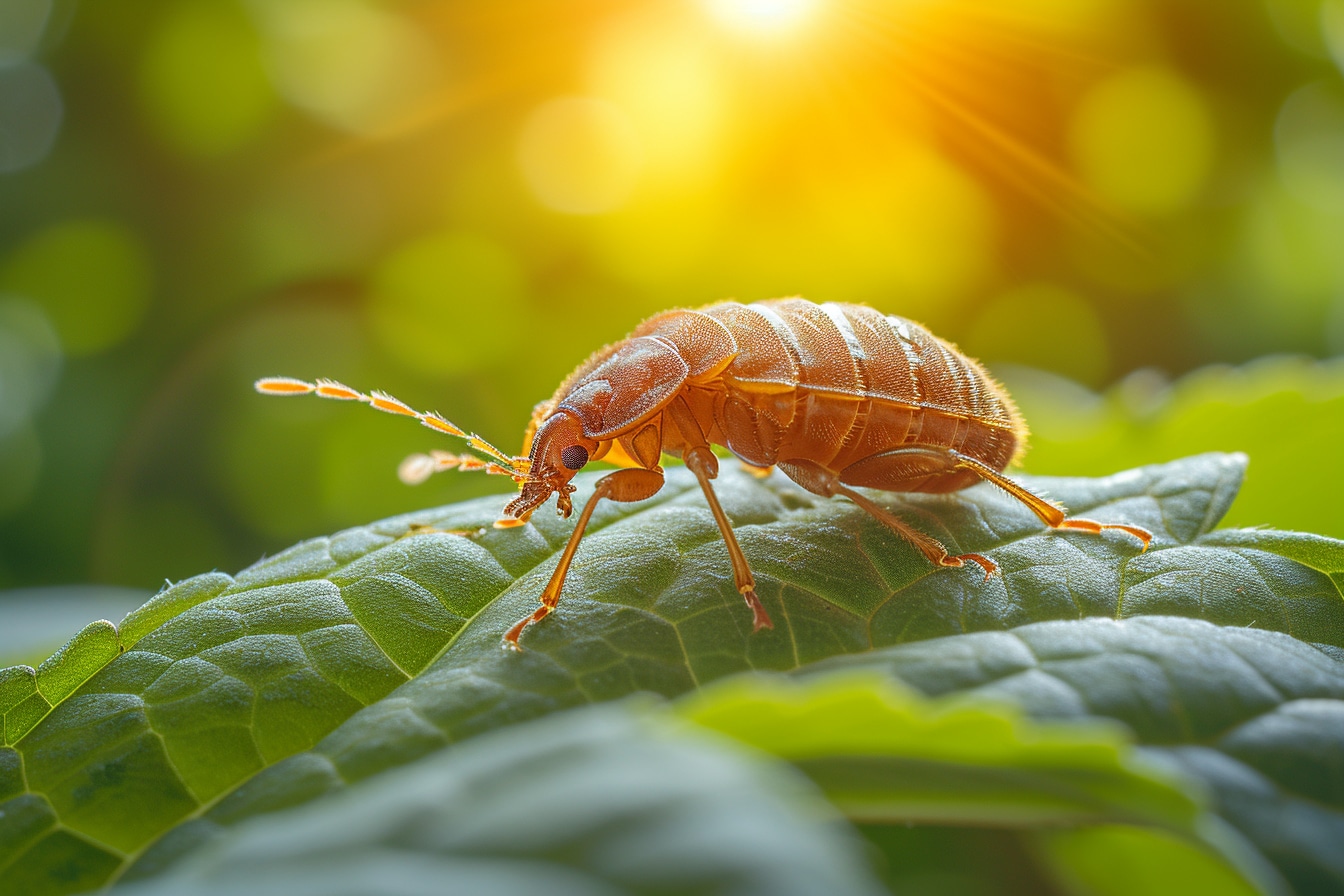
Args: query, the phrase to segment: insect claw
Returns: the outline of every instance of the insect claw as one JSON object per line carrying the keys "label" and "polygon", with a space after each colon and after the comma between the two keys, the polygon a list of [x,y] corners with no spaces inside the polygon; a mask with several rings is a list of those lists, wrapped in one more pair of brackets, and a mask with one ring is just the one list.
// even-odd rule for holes
{"label": "insect claw", "polygon": [[758,632],[763,629],[773,629],[773,623],[759,598],[753,589],[741,592],[745,601],[751,609],[753,614],[753,633]]}
{"label": "insect claw", "polygon": [[945,558],[941,565],[962,567],[965,561],[969,561],[978,565],[985,571],[984,582],[988,582],[991,577],[1000,574],[999,566],[988,558],[978,554],[969,553]]}

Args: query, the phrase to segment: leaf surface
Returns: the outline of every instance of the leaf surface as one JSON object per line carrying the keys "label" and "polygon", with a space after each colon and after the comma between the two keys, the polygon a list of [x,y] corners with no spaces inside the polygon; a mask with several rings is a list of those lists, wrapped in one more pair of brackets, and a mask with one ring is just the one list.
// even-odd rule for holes
{"label": "leaf surface", "polygon": [[783,762],[769,762],[721,738],[694,732],[641,700],[636,704],[587,707],[495,731],[308,805],[249,820],[151,882],[127,889],[136,896],[155,894],[317,896],[345,893],[661,894],[683,892],[746,894],[876,896],[884,891],[870,870],[858,838],[807,781]]}
{"label": "leaf surface", "polygon": [[1330,572],[1275,551],[1209,534],[1235,495],[1245,463],[1238,455],[1206,455],[1099,479],[1031,480],[1080,515],[1147,526],[1156,537],[1146,554],[1126,535],[1048,534],[1020,504],[985,486],[951,496],[887,498],[907,519],[962,551],[982,551],[1000,563],[1004,574],[986,583],[971,569],[932,570],[917,551],[846,502],[818,499],[777,476],[764,482],[728,469],[717,483],[777,628],[753,635],[715,526],[691,477],[675,468],[663,492],[641,505],[603,505],[579,553],[558,614],[528,631],[521,656],[499,650],[501,633],[532,608],[568,532],[568,524],[539,513],[531,526],[505,531],[490,528],[501,502],[493,499],[409,515],[300,544],[233,577],[215,573],[178,583],[111,629],[96,625],[38,670],[16,667],[0,673],[6,744],[0,759],[0,876],[47,868],[43,892],[72,892],[127,870],[146,875],[227,825],[274,808],[297,804],[466,737],[559,709],[645,691],[674,696],[730,673],[755,669],[789,670],[828,657],[944,635],[1003,629],[1039,620],[1172,614],[1280,630],[1322,645],[1344,645],[1344,602]]}
{"label": "leaf surface", "polygon": [[803,671],[808,675],[881,671],[927,695],[978,697],[1015,704],[1035,718],[1057,720],[1099,717],[1120,721],[1134,734],[1147,756],[1205,785],[1214,798],[1214,808],[1282,872],[1299,892],[1337,892],[1344,888],[1344,743],[1344,664],[1322,650],[1276,632],[1212,625],[1201,620],[1155,617],[1117,621],[1098,619],[1031,624],[1006,632],[985,632],[878,649],[865,655],[836,658]]}
{"label": "leaf surface", "polygon": [[[735,676],[668,706],[645,699],[570,710],[493,732],[295,808],[245,820],[131,894],[316,893],[355,891],[434,892],[447,885],[466,892],[672,892],[867,893],[876,890],[866,862],[798,770],[811,777],[832,802],[868,824],[926,822],[1005,828],[1048,841],[1052,851],[1038,873],[1059,883],[1079,873],[1080,854],[1119,842],[1130,844],[1130,881],[1161,876],[1152,863],[1188,860],[1196,843],[1258,879],[1260,892],[1275,892],[1278,877],[1255,865],[1207,808],[1203,792],[1133,749],[1121,726],[1097,721],[1032,721],[1012,704],[953,695],[928,700],[878,674],[831,673],[794,680],[751,673]],[[1203,892],[1212,881],[1227,892],[1251,892],[1235,871],[1209,859],[1183,882]],[[898,891],[915,882],[895,872]],[[986,879],[981,888],[1006,889]]]}

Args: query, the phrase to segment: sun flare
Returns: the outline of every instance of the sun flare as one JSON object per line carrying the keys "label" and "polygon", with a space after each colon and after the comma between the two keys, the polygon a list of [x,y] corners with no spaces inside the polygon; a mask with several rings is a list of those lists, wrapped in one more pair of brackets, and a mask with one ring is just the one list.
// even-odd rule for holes
{"label": "sun flare", "polygon": [[811,13],[815,5],[815,0],[705,0],[708,10],[723,24],[737,31],[752,35],[771,36],[787,32],[799,26]]}

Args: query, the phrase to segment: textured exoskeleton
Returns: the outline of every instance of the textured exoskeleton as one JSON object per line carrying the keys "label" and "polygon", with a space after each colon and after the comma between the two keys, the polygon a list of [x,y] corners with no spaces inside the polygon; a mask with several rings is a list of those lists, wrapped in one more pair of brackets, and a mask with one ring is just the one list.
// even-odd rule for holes
{"label": "textured exoskeleton", "polygon": [[[554,494],[562,516],[571,513],[572,476],[593,459],[623,467],[598,480],[534,613],[519,621],[504,637],[515,648],[524,628],[553,612],[586,525],[601,498],[626,502],[649,498],[663,486],[662,455],[679,456],[699,482],[726,545],[737,588],[752,611],[755,630],[772,627],[746,559],[712,487],[719,464],[709,445],[722,445],[752,468],[776,467],[805,489],[822,496],[844,495],[915,546],[935,565],[959,567],[969,560],[991,575],[997,566],[979,553],[950,554],[941,543],[905,522],[854,487],[900,492],[951,492],[985,479],[1020,500],[1050,527],[1096,533],[1113,528],[1133,535],[1146,546],[1152,536],[1141,527],[1066,517],[1063,510],[1002,474],[1025,447],[1026,427],[1010,398],[979,364],[914,322],[862,306],[787,299],[746,305],[726,302],[695,310],[670,311],[642,322],[628,338],[593,353],[534,413],[525,438],[527,458],[510,458],[471,435],[472,444],[496,460],[469,464],[515,476],[522,490],[504,511],[516,525]],[[384,395],[365,396],[336,384],[267,379],[257,385],[263,392],[288,393],[315,390],[330,397],[362,399],[382,409],[416,416],[431,427],[457,435],[467,435],[438,416],[419,413]],[[423,456],[403,478],[419,479],[436,469],[462,464],[463,458],[441,453],[438,459]]]}

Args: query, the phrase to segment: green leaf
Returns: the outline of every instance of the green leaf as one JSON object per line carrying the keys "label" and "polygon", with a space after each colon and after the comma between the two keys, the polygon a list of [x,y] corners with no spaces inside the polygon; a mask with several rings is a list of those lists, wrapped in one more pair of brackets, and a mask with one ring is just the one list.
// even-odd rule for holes
{"label": "green leaf", "polygon": [[335,789],[463,738],[558,709],[648,691],[673,696],[733,672],[755,669],[787,670],[835,655],[943,635],[1002,629],[1038,620],[1165,613],[1281,630],[1327,645],[1344,645],[1344,602],[1331,576],[1275,551],[1211,542],[1209,533],[1234,496],[1246,461],[1239,456],[1207,455],[1099,479],[1031,480],[1080,514],[1147,526],[1156,537],[1146,554],[1126,535],[1049,534],[1017,501],[984,486],[951,496],[883,496],[908,519],[959,549],[983,552],[1000,562],[1004,574],[986,583],[971,569],[932,569],[918,552],[849,503],[816,498],[777,476],[764,482],[728,469],[717,483],[777,628],[756,634],[732,582],[726,551],[695,483],[683,469],[670,469],[667,487],[648,503],[602,506],[579,553],[558,613],[527,632],[521,656],[500,650],[501,633],[532,609],[570,526],[544,513],[519,530],[494,530],[499,498],[417,513],[301,544],[232,578],[216,573],[177,584],[128,617],[117,634],[122,653],[111,657],[106,630],[69,645],[51,668],[53,693],[97,669],[52,706],[22,668],[0,676],[7,744],[1,762],[0,844],[21,844],[0,857],[0,881],[59,856],[44,892],[69,892],[129,865],[153,870],[227,824]]}
{"label": "green leaf", "polygon": [[[245,820],[131,894],[326,892],[346,886],[378,891],[431,892],[447,882],[464,891],[524,892],[581,886],[584,892],[871,892],[873,885],[854,849],[797,774],[757,750],[790,760],[853,818],[907,825],[913,821],[1005,827],[1042,840],[1052,864],[1041,871],[1065,881],[1088,878],[1088,858],[1109,844],[1129,849],[1128,880],[1149,881],[1176,863],[1187,886],[1217,885],[1221,892],[1251,892],[1220,854],[1256,872],[1209,814],[1201,792],[1135,751],[1115,724],[1033,722],[1012,705],[954,697],[930,700],[874,675],[834,674],[795,681],[749,673],[731,678],[667,708],[645,700],[570,711],[489,734],[296,808]],[[1262,878],[1260,893],[1277,889],[1273,872]],[[897,871],[890,877],[899,890],[914,882]],[[707,739],[705,728],[734,740]],[[673,725],[674,714],[695,724]]]}
{"label": "green leaf", "polygon": [[1137,738],[1147,756],[1205,784],[1214,797],[1214,808],[1278,868],[1299,892],[1336,892],[1344,887],[1344,790],[1344,665],[1323,651],[1276,632],[1215,626],[1199,620],[1156,617],[1120,621],[1095,619],[1032,624],[1008,632],[980,633],[897,646],[832,660],[803,671],[808,675],[880,671],[926,695],[977,697],[1014,703],[1037,719],[1109,718],[1123,723]]}
{"label": "green leaf", "polygon": [[[1255,882],[1259,892],[1282,892],[1280,876],[1204,805],[1203,790],[1131,748],[1126,730],[1107,719],[1071,719],[1067,724],[1027,719],[1012,702],[950,693],[931,701],[863,667],[872,666],[887,673],[904,648],[889,648],[864,661],[849,662],[860,670],[810,672],[794,680],[741,675],[682,700],[682,711],[691,719],[793,763],[809,775],[850,818],[870,826],[927,824],[975,829],[996,828],[1028,830],[1056,852],[1054,873],[1063,878],[1086,876],[1068,865],[1087,844],[1057,836],[1061,828],[1093,827],[1107,832],[1102,839],[1131,845],[1135,825],[1151,838],[1158,855],[1182,865],[1198,880]],[[1161,876],[1151,857],[1132,860],[1143,876]],[[976,636],[931,641],[962,646]],[[1195,843],[1224,861],[1201,859]],[[976,851],[967,844],[947,851],[967,856]],[[1083,627],[1089,622],[1068,622],[1056,626]]]}
{"label": "green leaf", "polygon": [[487,734],[321,800],[243,823],[151,882],[125,890],[129,894],[224,894],[437,893],[658,894],[696,892],[732,894],[882,894],[865,858],[860,841],[801,775],[781,762],[768,762],[728,741],[692,730],[643,702],[573,710]]}
{"label": "green leaf", "polygon": [[1087,893],[1093,896],[1130,896],[1139,892],[1146,896],[1187,896],[1191,894],[1220,894],[1224,896],[1250,896],[1267,891],[1264,886],[1257,888],[1215,857],[1164,831],[1123,826],[1097,826],[1084,829],[1044,831],[1034,837],[1036,850],[1063,883],[1066,891]]}
{"label": "green leaf", "polygon": [[739,675],[686,700],[681,709],[689,719],[801,766],[851,818],[860,820],[1010,826],[1085,824],[1114,821],[1159,825],[1192,833],[1201,807],[1174,783],[1171,775],[1129,756],[1123,732],[1118,726],[1032,723],[1007,704],[943,700],[936,706],[879,676],[829,675],[796,681]]}

